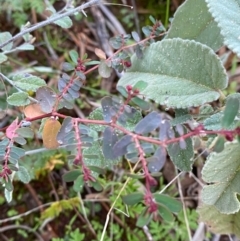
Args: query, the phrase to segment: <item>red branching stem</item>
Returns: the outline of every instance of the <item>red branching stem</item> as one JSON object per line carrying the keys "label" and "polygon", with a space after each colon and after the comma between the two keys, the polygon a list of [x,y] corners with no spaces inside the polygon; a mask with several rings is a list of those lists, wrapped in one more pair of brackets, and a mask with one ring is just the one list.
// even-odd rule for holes
{"label": "red branching stem", "polygon": [[[136,134],[113,122],[106,122],[102,120],[93,120],[87,119],[75,118],[73,119],[80,123],[91,124],[102,125],[106,126],[110,126],[121,131],[123,133],[132,136],[136,135],[139,141],[143,141],[161,146],[166,146],[172,143],[179,142],[181,138],[182,139],[186,139],[195,136],[203,135],[218,134],[224,136],[230,135],[231,136],[240,135],[240,127],[237,128],[233,130],[216,130],[212,131],[203,129],[205,128],[201,125],[198,126],[198,127],[184,135],[167,140],[161,141],[152,137],[137,135]],[[45,114],[37,117],[31,118],[26,118],[25,120],[30,122],[44,118],[52,116],[57,116],[64,119],[68,116],[59,113],[57,112],[53,112],[51,113]]]}
{"label": "red branching stem", "polygon": [[151,176],[147,167],[147,162],[146,160],[144,151],[141,145],[140,144],[138,137],[139,136],[134,134],[133,137],[134,143],[135,141],[135,146],[138,151],[139,155],[139,159],[141,160],[142,164],[142,166],[146,180],[146,189],[149,190],[150,190],[150,186],[156,185],[157,183],[153,177]]}
{"label": "red branching stem", "polygon": [[116,115],[112,117],[112,124],[116,124],[117,121],[120,115],[123,114],[124,110],[124,107],[128,105],[132,99],[132,98],[136,96],[134,95],[136,94],[132,93],[132,90],[128,90],[128,96],[127,98],[121,106]]}
{"label": "red branching stem", "polygon": [[73,85],[73,83],[76,78],[76,70],[75,70],[73,75],[66,86],[64,88],[62,92],[58,94],[55,104],[53,108],[53,111],[57,111],[56,110],[60,101],[63,97],[63,95],[67,93],[69,88],[70,88],[71,85]]}
{"label": "red branching stem", "polygon": [[[142,44],[140,43],[144,43],[150,40],[151,39],[152,39],[158,36],[156,36],[154,35],[155,34],[151,35],[148,37],[136,43],[134,43],[130,45],[123,46],[119,49],[111,56],[105,61],[111,61],[112,58],[122,51],[129,48],[134,47],[137,45]],[[90,73],[98,68],[98,65],[96,65],[83,73],[86,75],[89,73]],[[163,33],[159,35],[158,37],[161,36],[165,35],[167,33]]]}
{"label": "red branching stem", "polygon": [[82,143],[80,135],[80,130],[78,126],[78,121],[77,119],[73,119],[73,124],[75,131],[75,136],[77,143],[77,153],[74,162],[75,165],[81,165],[84,177],[84,181],[94,181],[96,180],[92,177],[91,172],[86,166],[83,160],[82,149]]}

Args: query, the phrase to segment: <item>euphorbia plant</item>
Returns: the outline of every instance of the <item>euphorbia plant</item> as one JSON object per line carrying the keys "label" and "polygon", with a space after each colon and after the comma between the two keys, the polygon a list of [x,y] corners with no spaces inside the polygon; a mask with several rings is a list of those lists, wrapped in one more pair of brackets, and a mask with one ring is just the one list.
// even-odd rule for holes
{"label": "euphorbia plant", "polygon": [[[18,164],[18,160],[26,155],[24,149],[15,145],[25,145],[26,139],[34,136],[30,126],[33,121],[42,120],[42,134],[43,144],[47,149],[63,148],[69,152],[68,160],[73,169],[63,176],[64,181],[74,181],[74,191],[79,192],[84,182],[98,190],[102,188],[98,180],[98,174],[104,174],[104,169],[119,162],[123,158],[131,163],[132,167],[128,178],[144,178],[145,188],[144,193],[131,193],[122,197],[123,202],[130,206],[143,201],[147,208],[140,214],[137,225],[144,226],[157,214],[167,221],[172,221],[173,215],[181,210],[181,204],[173,198],[161,193],[151,193],[151,187],[157,184],[156,177],[164,165],[168,155],[178,170],[189,172],[194,164],[194,137],[204,138],[209,137],[211,152],[203,169],[202,176],[206,184],[202,191],[202,205],[199,211],[202,220],[211,224],[213,231],[221,233],[234,233],[240,237],[236,222],[239,218],[240,204],[238,199],[240,178],[239,171],[239,134],[239,107],[240,95],[235,93],[225,97],[222,91],[228,87],[228,78],[224,65],[224,59],[220,59],[216,52],[224,44],[240,57],[239,26],[240,0],[188,0],[176,11],[169,30],[166,30],[160,22],[151,17],[152,25],[142,28],[145,37],[142,41],[136,32],[128,35],[116,36],[109,41],[116,51],[113,56],[107,58],[102,50],[97,49],[96,54],[101,61],[92,61],[85,56],[81,60],[74,49],[69,52],[71,63],[63,63],[63,72],[59,78],[57,91],[49,88],[41,78],[26,74],[17,74],[11,79],[2,74],[0,75],[18,91],[7,98],[9,105],[22,107],[24,115],[22,119],[17,118],[8,126],[4,128],[5,134],[0,143],[0,156],[2,163],[1,180],[5,188],[5,196],[10,202],[13,189],[12,181],[15,174],[24,182],[29,182],[28,170]],[[124,73],[118,82],[117,88],[124,98],[105,96],[101,102],[101,107],[94,110],[86,119],[68,116],[61,113],[62,108],[72,108],[72,104],[78,96],[82,86],[87,84],[87,74],[98,68],[101,76],[106,78],[110,76],[112,69]],[[5,65],[8,53],[12,48],[12,43],[16,38],[5,32],[0,34],[0,62]],[[66,14],[56,20],[55,11],[46,24],[53,22],[63,27],[71,27],[71,19],[67,16],[73,13],[72,9],[66,9]],[[172,118],[154,108],[150,100],[174,111],[176,115]],[[199,112],[193,116],[188,110],[193,107],[199,107]],[[127,49],[133,47],[136,53],[131,57]],[[27,90],[36,92],[34,98],[29,97]],[[135,43],[128,46],[128,41],[132,36]],[[28,49],[30,46],[30,39],[25,39]],[[210,102],[219,101],[213,108]],[[218,146],[218,154],[211,149]],[[228,226],[229,221],[232,225]]]}

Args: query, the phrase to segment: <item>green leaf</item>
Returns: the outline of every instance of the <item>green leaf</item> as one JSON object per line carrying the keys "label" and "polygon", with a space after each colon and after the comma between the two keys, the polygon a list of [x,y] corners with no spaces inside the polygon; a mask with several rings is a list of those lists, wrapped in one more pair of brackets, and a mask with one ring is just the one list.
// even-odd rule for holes
{"label": "green leaf", "polygon": [[18,137],[14,137],[13,139],[15,143],[22,145],[25,145],[26,143],[26,141],[23,137],[19,136]]}
{"label": "green leaf", "polygon": [[152,218],[152,214],[148,212],[148,208],[146,207],[141,213],[138,218],[136,225],[137,227],[141,227],[141,228],[146,225],[150,222]]}
{"label": "green leaf", "polygon": [[[215,114],[214,114],[208,118],[203,122],[204,128],[207,130],[219,130],[223,129],[222,123],[223,113],[224,112],[220,112]],[[235,129],[238,125],[238,120],[234,120],[232,124],[228,127],[224,129],[228,130],[232,130]]]}
{"label": "green leaf", "polygon": [[32,44],[26,43],[25,43],[21,45],[16,48],[18,50],[27,50],[25,51],[30,50],[34,50],[35,48]]}
{"label": "green leaf", "polygon": [[76,64],[77,64],[78,56],[79,58],[77,51],[73,50],[72,49],[69,53],[70,56],[72,61]]}
{"label": "green leaf", "polygon": [[224,234],[235,234],[239,239],[240,237],[240,212],[239,212],[232,214],[222,214],[216,207],[204,204],[198,208],[199,217],[200,216],[201,221],[207,224],[207,225],[213,233]]}
{"label": "green leaf", "polygon": [[44,86],[45,87],[40,87],[36,92],[36,99],[38,100],[42,111],[46,113],[50,113],[52,110],[56,100],[57,96],[56,94],[51,88]]}
{"label": "green leaf", "polygon": [[36,76],[30,75],[32,74],[28,74],[22,73],[24,74],[18,74],[13,77],[13,81],[15,86],[17,86],[17,87],[27,91],[35,91],[40,87],[45,86],[46,84],[44,80]]}
{"label": "green leaf", "polygon": [[34,134],[32,130],[28,127],[23,127],[18,129],[17,128],[17,133],[23,137],[28,138],[33,138]]}
{"label": "green leaf", "polygon": [[[3,32],[1,33],[0,34],[0,45],[9,40],[13,37],[12,36],[9,32]],[[12,42],[8,44],[2,48],[0,48],[4,51],[8,51],[12,49],[13,44]]]}
{"label": "green leaf", "polygon": [[70,171],[64,174],[63,176],[63,180],[66,182],[72,182],[76,180],[82,173],[80,170],[74,170]]}
{"label": "green leaf", "polygon": [[157,194],[157,193],[153,195],[155,199],[156,202],[165,206],[172,212],[173,212],[177,213],[181,211],[182,207],[182,206],[181,202],[180,202],[173,198],[169,196],[161,194]]}
{"label": "green leaf", "polygon": [[25,150],[21,148],[13,146],[12,145],[10,152],[10,156],[15,155],[16,155],[16,159],[19,159],[25,155]]}
{"label": "green leaf", "polygon": [[172,222],[174,221],[174,217],[172,213],[164,206],[162,205],[158,205],[158,211],[159,215],[163,218],[164,221],[168,222]]}
{"label": "green leaf", "polygon": [[70,71],[74,70],[75,68],[76,67],[72,64],[67,62],[64,62],[62,65],[63,70],[67,72]]}
{"label": "green leaf", "polygon": [[222,136],[218,136],[217,138],[217,142],[216,140],[214,147],[213,148],[213,152],[219,152],[223,151],[225,142],[226,141],[224,137]]}
{"label": "green leaf", "polygon": [[220,60],[216,55],[213,50],[206,46],[194,41],[178,39],[169,39],[154,43],[147,48],[142,59],[138,59],[134,54],[132,58],[132,66],[119,81],[118,86],[134,85],[140,80],[146,81],[149,85],[140,93],[155,101],[168,107],[185,108],[192,106],[198,106],[207,102],[211,102],[218,99],[220,95],[218,90],[226,88],[227,84],[227,76],[224,68]]}
{"label": "green leaf", "polygon": [[16,92],[18,93],[13,93],[12,95],[7,98],[7,102],[11,105],[16,106],[23,106],[27,105],[31,103],[29,99],[28,98],[28,94],[25,92]]}
{"label": "green leaf", "polygon": [[204,186],[202,193],[202,199],[204,203],[210,205],[214,205],[221,213],[230,214],[240,211],[240,203],[237,197],[237,194],[240,194],[240,184],[239,186],[240,178],[240,146],[238,142],[225,143],[225,149],[220,153],[212,153],[208,158],[206,163],[203,168],[202,173],[203,180],[208,183],[212,183],[212,184]]}
{"label": "green leaf", "polygon": [[[110,168],[114,165],[116,165],[119,161],[118,159],[112,160],[104,158],[101,145],[103,144],[98,141],[94,141],[96,142],[93,142],[91,147],[85,148],[83,151],[84,160],[86,165],[89,166],[94,166],[102,168],[106,168],[104,167]],[[91,156],[94,158],[89,158]]]}
{"label": "green leaf", "polygon": [[8,175],[7,180],[5,179],[3,179],[5,185],[5,189],[9,191],[9,192],[13,191],[14,188],[13,187],[12,181],[11,180],[9,176]]}
{"label": "green leaf", "polygon": [[[70,28],[72,25],[72,21],[70,17],[66,16],[67,17],[64,17],[54,22],[54,23],[63,28]],[[55,16],[56,16],[55,14],[50,17]]]}
{"label": "green leaf", "polygon": [[[191,138],[187,138],[186,140],[185,138],[186,145],[186,149],[181,149],[179,143],[172,143],[168,145],[167,150],[171,160],[172,160],[174,164],[179,170],[184,171],[189,171],[192,169],[193,159],[194,153],[192,140]],[[175,136],[178,137],[178,134]],[[185,132],[186,134],[186,130],[185,128]]]}
{"label": "green leaf", "polygon": [[107,65],[105,61],[101,61],[98,68],[99,74],[101,77],[105,78],[109,78],[111,74],[112,70],[112,68]]}
{"label": "green leaf", "polygon": [[189,113],[188,115],[188,110],[184,109],[175,109],[175,118],[170,121],[170,122],[172,126],[176,126],[176,125],[185,123],[189,121],[190,120],[192,120],[192,117]]}
{"label": "green leaf", "polygon": [[10,203],[12,201],[12,197],[13,191],[8,191],[5,187],[4,191],[4,195],[8,203]]}
{"label": "green leaf", "polygon": [[149,102],[142,99],[138,97],[134,97],[132,100],[132,102],[141,108],[141,109],[146,111],[150,109],[150,107],[151,107]]}
{"label": "green leaf", "polygon": [[239,43],[240,31],[240,17],[239,19],[240,11],[240,1],[238,0],[206,0],[207,5],[212,16],[217,23],[221,30],[221,34],[223,35],[224,39],[224,44],[226,45],[234,52],[240,57],[240,47]]}
{"label": "green leaf", "polygon": [[99,183],[101,182],[99,182],[97,180],[90,182],[90,183],[95,190],[99,192],[101,192],[103,189],[102,185]]}
{"label": "green leaf", "polygon": [[194,40],[203,44],[207,45],[215,51],[219,49],[223,44],[223,38],[220,33],[220,28],[219,28],[209,12],[205,0],[187,0],[179,7],[174,15],[174,18],[172,22],[166,38],[176,38],[178,37],[183,39],[187,39]]}
{"label": "green leaf", "polygon": [[75,181],[74,182],[73,188],[75,192],[80,192],[81,191],[84,184],[84,180],[83,175],[79,175]]}
{"label": "green leaf", "polygon": [[228,98],[226,102],[226,105],[223,113],[222,124],[223,128],[228,128],[233,122],[238,113],[240,104],[238,99],[236,98]]}
{"label": "green leaf", "polygon": [[8,58],[5,54],[1,53],[0,54],[0,64],[6,61]]}
{"label": "green leaf", "polygon": [[18,169],[17,175],[21,182],[22,181],[24,183],[29,183],[30,179],[30,176],[26,168],[22,166],[19,166],[19,171]]}
{"label": "green leaf", "polygon": [[140,92],[144,90],[148,85],[148,83],[142,80],[138,81],[133,87],[133,89],[136,89],[140,91]]}
{"label": "green leaf", "polygon": [[143,201],[144,197],[143,193],[137,192],[129,194],[128,195],[122,196],[122,200],[125,204],[130,205],[134,205],[142,201]]}
{"label": "green leaf", "polygon": [[[92,171],[97,173],[100,174],[104,175],[106,172],[106,170],[97,166],[88,166],[88,168]],[[85,158],[87,156],[85,153]]]}

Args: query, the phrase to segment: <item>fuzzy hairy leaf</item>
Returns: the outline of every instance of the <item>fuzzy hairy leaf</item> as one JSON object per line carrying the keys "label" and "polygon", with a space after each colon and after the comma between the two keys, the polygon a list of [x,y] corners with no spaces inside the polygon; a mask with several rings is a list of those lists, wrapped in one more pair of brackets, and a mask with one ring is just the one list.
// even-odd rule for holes
{"label": "fuzzy hairy leaf", "polygon": [[21,89],[28,91],[35,91],[39,88],[46,85],[45,81],[42,79],[36,76],[34,76],[30,74],[22,73],[24,74],[18,74],[13,77],[13,81],[14,85]]}
{"label": "fuzzy hairy leaf", "polygon": [[208,10],[205,0],[187,0],[179,7],[174,15],[174,18],[172,22],[166,38],[174,38],[178,37],[183,39],[187,39],[194,40],[203,44],[207,45],[215,51],[219,49],[223,44],[223,37],[221,36],[220,29],[217,24],[212,17]]}
{"label": "fuzzy hairy leaf", "polygon": [[[54,22],[54,23],[63,28],[70,28],[72,25],[72,21],[70,17],[66,16],[62,18]],[[55,14],[54,16],[56,16]]]}
{"label": "fuzzy hairy leaf", "polygon": [[16,92],[18,93],[13,93],[12,95],[7,98],[7,102],[11,105],[16,106],[22,106],[29,105],[31,103],[28,97],[28,94],[25,92]]}
{"label": "fuzzy hairy leaf", "polygon": [[[9,40],[13,37],[12,36],[9,32],[3,32],[1,33],[0,34],[0,45]],[[12,42],[8,44],[1,49],[4,51],[8,51],[12,49],[13,44]]]}
{"label": "fuzzy hairy leaf", "polygon": [[240,212],[239,212],[232,214],[224,214],[222,213],[214,206],[203,204],[198,208],[198,212],[200,217],[200,221],[201,221],[207,224],[207,225],[213,233],[224,234],[235,234],[239,239],[240,237]]}
{"label": "fuzzy hairy leaf", "polygon": [[23,43],[23,44],[17,47],[16,49],[24,51],[22,50],[27,50],[25,51],[30,50],[34,50],[35,46],[34,48],[34,45],[27,43]]}
{"label": "fuzzy hairy leaf", "polygon": [[240,104],[238,99],[236,98],[228,98],[226,104],[223,114],[222,123],[222,127],[223,125],[224,129],[228,128],[234,121],[234,120],[238,113]]}
{"label": "fuzzy hairy leaf", "polygon": [[213,183],[204,187],[202,193],[202,199],[204,203],[210,205],[214,205],[221,213],[230,214],[237,213],[240,209],[240,203],[237,197],[237,194],[240,194],[240,188],[239,184],[240,180],[240,147],[239,143],[233,142],[231,143],[226,143],[224,150],[220,153],[212,153],[208,158],[206,163],[203,168],[202,173],[203,180],[208,183]]}
{"label": "fuzzy hairy leaf", "polygon": [[5,54],[1,53],[0,54],[0,64],[6,61],[8,58]]}
{"label": "fuzzy hairy leaf", "polygon": [[[91,147],[83,149],[84,163],[88,166],[96,166],[101,168],[105,168],[107,167],[111,168],[111,167],[119,162],[119,160],[117,159],[111,160],[104,157],[101,146],[102,146],[102,143],[101,143],[97,141],[93,142]],[[92,156],[92,158],[89,157]]]}
{"label": "fuzzy hairy leaf", "polygon": [[[219,113],[214,114],[208,118],[203,122],[204,128],[207,130],[219,130],[223,129],[222,125],[222,121],[221,121],[223,116],[223,112],[219,112]],[[234,121],[228,128],[225,129],[230,130],[232,130],[236,128],[238,123],[238,121]]]}
{"label": "fuzzy hairy leaf", "polygon": [[240,11],[240,0],[205,0],[209,9],[209,11],[212,15],[212,16],[217,23],[221,30],[221,34],[223,35],[224,39],[224,44],[226,45],[234,52],[240,57],[240,47],[239,43],[240,35],[240,17],[239,19]]}
{"label": "fuzzy hairy leaf", "polygon": [[220,60],[211,48],[191,40],[184,40],[176,38],[178,39],[169,39],[154,43],[150,47],[145,50],[144,57],[141,59],[137,59],[136,55],[133,55],[132,60],[132,66],[118,82],[118,86],[122,86],[133,85],[140,80],[148,81],[148,86],[141,93],[147,97],[155,101],[168,107],[184,108],[192,106],[198,106],[218,99],[220,95],[217,90],[226,88],[227,84],[227,78],[225,70]]}

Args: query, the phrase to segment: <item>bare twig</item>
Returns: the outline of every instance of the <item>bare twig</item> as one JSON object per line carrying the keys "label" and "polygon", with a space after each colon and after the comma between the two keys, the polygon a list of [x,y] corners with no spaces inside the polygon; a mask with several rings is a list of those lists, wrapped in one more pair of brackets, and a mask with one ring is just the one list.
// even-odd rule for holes
{"label": "bare twig", "polygon": [[[183,208],[183,210],[184,218],[187,230],[189,239],[189,241],[192,241],[191,231],[190,229],[189,222],[187,216],[186,207],[184,202],[184,198],[183,196],[181,182],[179,177],[179,175],[177,179],[179,194],[182,202]],[[177,174],[177,170],[176,168],[176,172]]]}
{"label": "bare twig", "polygon": [[79,11],[80,12],[87,8],[99,3],[101,1],[99,0],[92,0],[88,2],[83,4],[82,5],[75,8],[71,9],[66,12],[59,14],[56,15],[47,19],[47,20],[41,22],[31,27],[25,29],[0,45],[0,49],[1,49],[8,44],[12,42],[26,34],[34,31],[58,20],[63,18],[64,17],[69,16]]}
{"label": "bare twig", "polygon": [[80,192],[78,192],[78,195],[81,207],[83,214],[84,217],[88,227],[93,235],[96,237],[97,237],[96,233],[89,220],[87,216],[87,215],[84,205]]}
{"label": "bare twig", "polygon": [[51,202],[47,203],[32,209],[24,213],[14,216],[4,219],[2,219],[0,220],[0,224],[16,220],[28,215],[34,212],[41,210],[45,207],[49,206],[54,202]]}
{"label": "bare twig", "polygon": [[0,233],[3,232],[14,229],[22,229],[27,230],[27,231],[32,233],[37,237],[39,241],[44,241],[44,240],[39,233],[35,231],[29,227],[24,225],[11,225],[7,226],[0,228]]}

